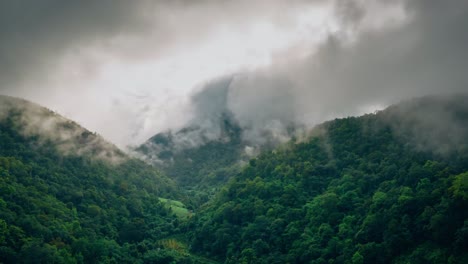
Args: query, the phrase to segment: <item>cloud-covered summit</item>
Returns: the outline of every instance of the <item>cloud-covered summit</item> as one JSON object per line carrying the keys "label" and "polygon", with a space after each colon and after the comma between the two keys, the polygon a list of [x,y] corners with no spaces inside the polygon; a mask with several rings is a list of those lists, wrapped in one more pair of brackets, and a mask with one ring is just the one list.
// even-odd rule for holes
{"label": "cloud-covered summit", "polygon": [[[280,134],[291,124],[313,125],[332,117],[352,115],[375,110],[405,98],[431,94],[464,92],[468,91],[468,56],[466,50],[468,43],[468,2],[461,0],[442,1],[430,0],[398,0],[262,1],[58,1],[54,0],[32,1],[7,1],[0,2],[0,92],[37,101],[74,119],[109,138],[120,145],[137,144],[161,131],[180,128],[195,122],[204,127],[216,127],[210,118],[222,112],[230,112],[240,125],[250,129],[243,136],[252,140],[261,138],[263,128],[270,128]],[[222,100],[211,100],[220,93]],[[255,62],[239,63],[254,58]]]}
{"label": "cloud-covered summit", "polygon": [[358,114],[375,110],[404,99],[434,94],[448,94],[468,92],[468,54],[466,50],[468,43],[468,31],[464,30],[468,23],[468,5],[466,1],[388,1],[401,4],[407,18],[401,24],[386,28],[371,28],[368,12],[377,12],[363,3],[367,1],[339,1],[337,13],[354,31],[354,36],[349,37],[346,32],[338,32],[329,36],[328,40],[318,46],[316,51],[305,57],[299,59],[295,56],[280,58],[269,67],[245,73],[234,78],[230,86],[227,101],[228,108],[242,125],[250,128],[254,131],[276,123],[272,128],[281,130],[290,123],[312,125],[330,118]]}

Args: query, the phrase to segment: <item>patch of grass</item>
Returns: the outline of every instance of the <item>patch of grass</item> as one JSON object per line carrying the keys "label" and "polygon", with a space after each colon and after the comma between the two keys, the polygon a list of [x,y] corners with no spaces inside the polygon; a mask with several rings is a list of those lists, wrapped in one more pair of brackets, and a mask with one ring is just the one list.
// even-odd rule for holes
{"label": "patch of grass", "polygon": [[172,211],[178,218],[185,219],[191,216],[191,213],[185,206],[182,202],[175,200],[168,199],[164,198],[159,198],[160,201],[172,210]]}
{"label": "patch of grass", "polygon": [[164,198],[159,198],[160,201],[164,203],[169,205],[174,206],[185,208],[185,206],[182,202],[175,200],[168,199]]}

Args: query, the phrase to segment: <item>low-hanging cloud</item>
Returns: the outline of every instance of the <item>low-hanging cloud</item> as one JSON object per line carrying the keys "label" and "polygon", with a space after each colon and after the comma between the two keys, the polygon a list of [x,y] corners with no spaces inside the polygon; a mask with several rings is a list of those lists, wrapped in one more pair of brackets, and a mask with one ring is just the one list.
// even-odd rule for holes
{"label": "low-hanging cloud", "polygon": [[7,122],[21,135],[27,138],[31,138],[36,142],[35,147],[44,146],[53,146],[57,151],[66,156],[84,156],[98,160],[109,162],[113,164],[118,164],[126,159],[126,155],[114,145],[106,141],[100,136],[85,129],[74,122],[63,117],[58,114],[31,102],[21,99],[5,96],[0,96],[0,122]]}
{"label": "low-hanging cloud", "polygon": [[457,0],[448,2],[434,1],[381,1],[380,9],[399,7],[405,14],[405,19],[385,26],[367,25],[373,21],[369,12],[376,12],[377,7],[369,8],[360,1],[337,1],[336,13],[348,25],[333,34],[309,56],[291,59],[279,57],[270,67],[256,71],[244,73],[234,76],[229,88],[227,107],[243,127],[247,128],[243,136],[261,139],[262,133],[257,132],[268,128],[280,135],[288,135],[284,132],[289,123],[311,126],[330,118],[359,114],[373,107],[383,107],[407,98],[438,94],[464,93],[468,91],[468,54],[465,49],[468,45],[468,1]]}
{"label": "low-hanging cloud", "polygon": [[[39,1],[8,0],[0,2],[0,93],[24,98],[38,102],[77,120],[109,137],[121,146],[149,136],[156,127],[167,128],[174,125],[172,121],[181,115],[153,114],[157,112],[172,111],[179,107],[169,107],[161,102],[179,104],[184,100],[176,98],[180,93],[167,92],[165,87],[153,87],[141,80],[152,74],[150,69],[135,77],[132,72],[104,77],[106,81],[92,86],[92,80],[102,77],[104,67],[115,64],[124,66],[120,71],[125,73],[127,65],[136,65],[189,52],[205,40],[220,32],[227,34],[235,33],[240,35],[258,21],[271,21],[275,26],[287,29],[294,26],[295,18],[304,8],[327,2],[322,0],[226,1],[155,1],[149,0],[133,1],[117,0],[87,1],[70,1],[48,0]],[[117,87],[121,79],[127,80],[124,87]],[[127,91],[134,91],[137,97],[128,95]],[[174,87],[186,91],[192,87]],[[145,100],[140,99],[141,94],[148,96]],[[154,122],[155,117],[165,121]],[[169,73],[172,69],[163,69]],[[154,100],[150,97],[164,99]]]}
{"label": "low-hanging cloud", "polygon": [[396,137],[404,143],[419,151],[430,152],[445,157],[452,157],[465,152],[468,147],[466,135],[468,135],[468,94],[454,94],[450,95],[427,96],[420,98],[405,101],[378,113],[384,125],[388,126],[393,130]]}
{"label": "low-hanging cloud", "polygon": [[[231,113],[234,120],[247,129],[242,136],[251,141],[260,140],[267,129],[279,138],[287,136],[289,126],[301,124],[311,126],[330,118],[357,114],[393,103],[405,98],[430,94],[467,92],[468,48],[468,2],[461,0],[444,1],[428,0],[385,0],[274,1],[114,1],[19,1],[0,2],[0,92],[30,98],[42,98],[45,103],[51,98],[60,96],[64,104],[84,107],[88,101],[91,106],[83,110],[96,119],[103,101],[99,98],[113,97],[113,107],[119,110],[106,113],[104,120],[93,122],[105,125],[106,136],[125,132],[126,138],[160,132],[150,128],[154,111],[171,111],[167,116],[188,117],[187,108],[195,114],[187,120],[186,126],[196,123],[214,135],[220,131],[213,117],[225,112]],[[271,65],[255,70],[242,70],[230,76],[213,76],[214,82],[210,82],[190,99],[192,107],[174,107],[169,110],[148,100],[137,106],[131,97],[116,96],[117,91],[107,87],[102,92],[84,91],[88,88],[70,85],[65,81],[48,89],[37,90],[34,84],[44,82],[60,73],[57,66],[64,57],[77,58],[82,65],[79,74],[83,80],[99,72],[100,61],[109,58],[127,61],[142,61],[179,50],[188,50],[199,41],[218,29],[235,25],[239,28],[248,27],[260,17],[287,28],[300,11],[312,3],[334,5],[336,25],[328,30],[328,37],[319,45],[299,45],[272,56]],[[167,118],[164,128],[181,128],[181,118]],[[222,100],[210,100],[218,95]]]}

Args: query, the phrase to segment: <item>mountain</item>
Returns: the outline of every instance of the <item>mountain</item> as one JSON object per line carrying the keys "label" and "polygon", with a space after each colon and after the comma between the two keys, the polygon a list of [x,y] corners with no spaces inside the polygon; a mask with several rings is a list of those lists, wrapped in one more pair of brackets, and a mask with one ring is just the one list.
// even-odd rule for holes
{"label": "mountain", "polygon": [[[332,120],[317,126],[302,137],[291,136],[291,140],[281,143],[271,130],[264,131],[261,145],[245,139],[246,127],[241,127],[230,112],[221,112],[207,122],[195,122],[180,131],[158,134],[137,149],[143,158],[154,163],[171,177],[166,176],[152,166],[130,157],[98,135],[59,115],[31,102],[9,97],[0,97],[0,262],[7,263],[380,263],[468,263],[468,109],[468,95],[430,96],[399,103],[374,114]],[[287,130],[292,136],[298,128]]]}
{"label": "mountain", "polygon": [[193,219],[186,231],[191,238],[192,251],[229,263],[468,263],[468,127],[468,95],[432,96],[407,101],[390,107],[374,114],[333,120],[317,126],[305,140],[293,140],[272,151],[266,151],[248,162],[241,172],[233,176],[229,182]]}
{"label": "mountain", "polygon": [[145,155],[146,159],[162,170],[169,177],[174,180],[183,187],[188,189],[203,190],[203,192],[198,192],[200,202],[206,202],[208,198],[206,194],[227,181],[230,176],[238,172],[237,165],[242,160],[248,160],[248,158],[244,153],[245,143],[242,142],[242,131],[233,118],[229,115],[223,114],[218,120],[220,128],[219,134],[214,138],[196,126],[187,127],[175,133],[169,132],[157,134],[136,150]]}
{"label": "mountain", "polygon": [[203,263],[189,256],[183,243],[172,236],[179,233],[179,222],[187,218],[190,212],[178,201],[181,197],[174,182],[144,162],[129,157],[112,144],[75,123],[34,103],[12,97],[0,96],[0,263],[162,263],[192,259],[192,263]]}
{"label": "mountain", "polygon": [[[272,130],[266,130],[262,132],[262,143],[254,142],[245,139],[243,135],[247,128],[241,127],[230,111],[225,110],[219,114],[211,117],[208,128],[196,123],[188,126],[174,133],[171,131],[159,133],[151,138],[136,149],[143,159],[159,168],[169,177],[177,182],[184,189],[191,191],[191,202],[195,206],[205,203],[224,184],[233,176],[239,172],[242,166],[258,153],[265,150],[270,150],[281,143]],[[292,137],[296,130],[291,126],[287,132],[287,137]]]}

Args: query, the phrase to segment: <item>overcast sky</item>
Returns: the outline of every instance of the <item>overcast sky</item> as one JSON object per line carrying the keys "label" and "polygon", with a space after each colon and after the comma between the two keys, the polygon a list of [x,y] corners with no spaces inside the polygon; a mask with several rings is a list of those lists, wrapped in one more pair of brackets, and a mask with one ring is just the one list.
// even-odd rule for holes
{"label": "overcast sky", "polygon": [[[32,100],[76,121],[121,146],[138,144],[160,131],[180,128],[201,113],[230,110],[242,125],[266,127],[288,122],[302,123],[310,126],[330,118],[370,112],[405,98],[437,93],[468,92],[468,1],[462,0],[260,0],[214,1],[207,0],[149,1],[106,0],[96,1],[30,0],[0,1],[0,93]],[[214,93],[205,90],[217,90],[218,85],[221,92]]]}

